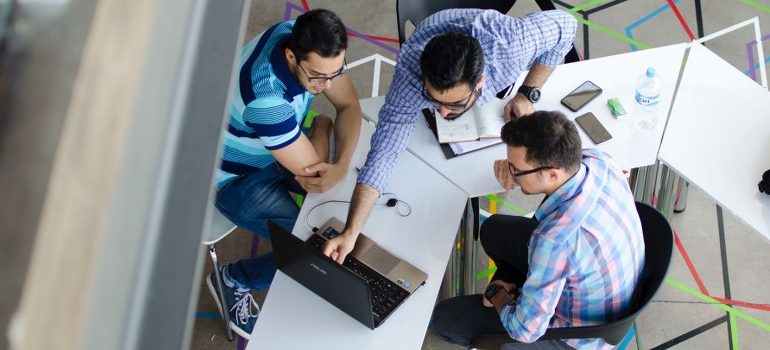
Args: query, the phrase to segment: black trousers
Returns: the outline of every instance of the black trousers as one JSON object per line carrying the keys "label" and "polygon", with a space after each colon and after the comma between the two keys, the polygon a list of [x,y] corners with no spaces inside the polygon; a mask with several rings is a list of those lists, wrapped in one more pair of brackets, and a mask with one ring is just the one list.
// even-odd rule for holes
{"label": "black trousers", "polygon": [[[480,241],[485,252],[495,263],[497,269],[492,279],[513,283],[519,287],[523,285],[527,277],[528,265],[528,244],[532,233],[539,223],[534,219],[524,217],[503,215],[492,215],[482,225],[480,231]],[[447,341],[467,346],[478,336],[492,334],[506,333],[495,309],[482,306],[482,294],[477,294],[452,298],[442,301],[435,307],[431,323],[432,329]],[[560,341],[545,341],[537,343],[537,348],[565,349],[572,348]],[[534,346],[523,344],[508,345],[516,348],[523,346]]]}

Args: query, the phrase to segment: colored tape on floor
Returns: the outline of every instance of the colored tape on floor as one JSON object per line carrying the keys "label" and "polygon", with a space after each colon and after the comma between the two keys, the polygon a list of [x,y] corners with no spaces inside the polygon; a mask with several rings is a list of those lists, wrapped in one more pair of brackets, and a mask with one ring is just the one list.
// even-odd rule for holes
{"label": "colored tape on floor", "polygon": [[505,207],[510,209],[519,215],[523,215],[527,214],[527,211],[522,208],[515,205],[511,203],[506,201],[495,194],[490,194],[485,196],[488,200],[496,202],[501,205]]}
{"label": "colored tape on floor", "polygon": [[476,281],[481,280],[485,278],[490,277],[496,272],[496,266],[491,266],[490,268],[477,274],[476,277]]}
{"label": "colored tape on floor", "polygon": [[665,283],[699,299],[705,302],[723,310],[754,325],[770,332],[770,325],[761,321],[727,305],[723,304],[716,300],[695,290],[672,278],[669,277],[665,279]]}
{"label": "colored tape on floor", "polygon": [[688,24],[687,23],[684,19],[681,13],[675,3],[671,0],[667,0],[667,1],[675,15],[679,21],[683,29],[684,29],[690,40],[695,40],[695,37],[691,31]]}
{"label": "colored tape on floor", "polygon": [[586,3],[575,6],[569,9],[567,12],[572,13],[576,13],[587,8],[596,6],[607,1],[608,0],[593,0]]}
{"label": "colored tape on floor", "polygon": [[741,0],[741,2],[750,6],[752,6],[760,10],[765,12],[770,13],[770,7],[760,4],[752,0]]}
{"label": "colored tape on floor", "polygon": [[[633,39],[632,31],[644,23],[654,18],[666,10],[671,6],[667,3],[660,7],[636,21],[624,29],[626,36]],[[631,44],[631,51],[637,51],[638,48],[635,45]],[[681,0],[676,0],[673,2],[677,3]]]}

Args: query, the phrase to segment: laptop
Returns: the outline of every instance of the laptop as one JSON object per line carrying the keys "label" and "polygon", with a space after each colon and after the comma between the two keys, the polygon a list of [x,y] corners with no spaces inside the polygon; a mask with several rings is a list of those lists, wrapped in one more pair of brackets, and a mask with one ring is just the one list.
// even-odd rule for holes
{"label": "laptop", "polygon": [[340,265],[322,253],[322,248],[325,242],[340,234],[344,225],[334,217],[309,237],[307,241],[303,241],[273,222],[268,221],[273,248],[273,252],[278,269],[339,309],[371,329],[377,328],[410,296],[427,280],[427,274],[411,264],[382,248],[362,233],[358,238],[355,247],[345,260],[344,264]]}

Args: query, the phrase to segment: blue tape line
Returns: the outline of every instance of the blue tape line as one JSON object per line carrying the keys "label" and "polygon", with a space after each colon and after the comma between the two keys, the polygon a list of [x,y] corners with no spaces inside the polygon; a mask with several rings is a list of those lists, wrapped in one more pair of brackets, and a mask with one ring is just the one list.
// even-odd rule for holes
{"label": "blue tape line", "polygon": [[622,350],[626,349],[631,340],[635,335],[635,326],[633,323],[622,341],[618,346],[617,349]]}
{"label": "blue tape line", "polygon": [[[633,39],[632,30],[644,23],[648,21],[657,16],[664,11],[670,8],[669,4],[667,3],[660,7],[649,14],[634,22],[632,24],[625,28],[625,33],[627,37]],[[637,51],[638,48],[635,45],[631,44],[631,51]],[[680,0],[674,0],[675,5]]]}
{"label": "blue tape line", "polygon": [[220,313],[216,312],[199,312],[195,314],[195,318],[202,319],[221,319]]}
{"label": "blue tape line", "polygon": [[[750,69],[746,69],[743,71],[746,75],[750,76],[751,71]],[[770,63],[770,57],[766,57],[764,61],[764,64],[766,64]],[[755,71],[759,70],[759,63],[755,64],[754,69]]]}

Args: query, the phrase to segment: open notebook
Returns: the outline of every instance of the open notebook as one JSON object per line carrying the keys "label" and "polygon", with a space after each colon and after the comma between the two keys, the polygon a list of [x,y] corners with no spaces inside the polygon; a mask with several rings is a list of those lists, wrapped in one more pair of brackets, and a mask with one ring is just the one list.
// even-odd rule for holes
{"label": "open notebook", "polygon": [[[430,109],[423,109],[422,113],[427,123],[439,142],[444,155],[448,159],[473,151],[496,145],[502,142],[500,138],[500,130],[504,124],[503,117],[504,108],[510,98],[503,99],[494,99],[481,106],[474,106],[459,118],[453,121],[447,121]],[[450,142],[442,142],[442,136],[444,141],[448,138],[465,141]]]}

